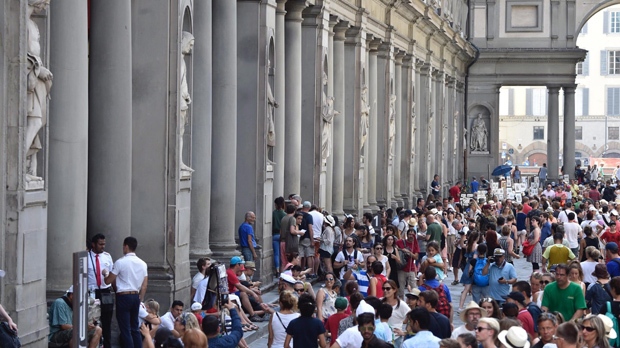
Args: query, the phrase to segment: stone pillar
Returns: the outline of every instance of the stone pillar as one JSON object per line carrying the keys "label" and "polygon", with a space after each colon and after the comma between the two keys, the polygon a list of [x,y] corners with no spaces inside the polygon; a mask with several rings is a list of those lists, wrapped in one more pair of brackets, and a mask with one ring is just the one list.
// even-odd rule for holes
{"label": "stone pillar", "polygon": [[416,108],[419,122],[417,133],[419,140],[419,146],[416,148],[419,177],[419,189],[425,199],[430,192],[430,184],[432,180],[434,172],[431,163],[432,156],[430,143],[432,139],[431,131],[435,124],[430,124],[432,111],[430,101],[431,90],[430,65],[419,59],[416,63],[416,68],[419,72],[420,82],[418,86],[419,98],[419,108]]}
{"label": "stone pillar", "polygon": [[389,108],[391,93],[391,75],[392,51],[389,43],[384,43],[379,46],[377,69],[377,101],[376,105],[377,113],[377,127],[373,130],[371,129],[373,135],[377,137],[377,163],[376,167],[377,175],[377,193],[376,191],[378,205],[387,206],[391,204],[391,197],[388,195],[390,190],[389,187],[389,144],[388,135],[389,127]]}
{"label": "stone pillar", "polygon": [[455,129],[459,119],[455,113],[455,97],[454,89],[455,79],[448,75],[445,82],[445,124],[447,125],[446,134],[446,140],[444,143],[444,151],[446,155],[444,163],[449,182],[454,185],[458,179],[456,175],[455,156],[454,146],[455,142]]}
{"label": "stone pillar", "polygon": [[332,204],[332,214],[340,216],[344,216],[343,203],[343,188],[344,184],[345,140],[346,134],[351,134],[345,130],[345,117],[346,113],[345,104],[345,45],[346,31],[348,28],[348,22],[341,21],[334,27],[333,58],[333,75],[334,97],[334,109],[341,113],[333,120],[333,143]]}
{"label": "stone pillar", "polygon": [[397,206],[403,206],[403,202],[400,191],[401,177],[402,132],[402,101],[403,103],[402,92],[403,87],[402,80],[402,60],[404,56],[404,52],[395,50],[395,96],[396,94],[395,127],[394,142],[391,156],[393,169],[393,190],[392,188],[393,198],[396,202]]}
{"label": "stone pillar", "polygon": [[411,188],[412,183],[411,178],[411,159],[412,123],[413,88],[412,81],[412,56],[407,54],[403,57],[402,88],[399,97],[402,100],[401,105],[401,127],[397,130],[401,135],[401,153],[397,161],[400,161],[400,187],[395,189],[400,192],[403,201],[403,205],[409,208],[413,207],[411,200],[412,195]]}
{"label": "stone pillar", "polygon": [[287,0],[277,0],[275,42],[276,61],[279,68],[275,70],[275,92],[274,96],[279,105],[275,110],[275,127],[277,139],[274,149],[274,177],[273,196],[276,197],[282,196],[286,198],[290,192],[284,192],[284,168],[285,164],[286,130],[285,126],[286,120],[286,89],[285,54],[286,50],[285,41],[285,4]]}
{"label": "stone pillar", "polygon": [[235,218],[236,194],[236,181],[230,178],[236,174],[237,132],[237,60],[230,57],[237,57],[237,2],[226,0],[213,0],[213,52],[217,52],[213,56],[213,110],[212,153],[211,220],[210,233],[212,237],[210,241],[213,254],[225,257],[236,252],[235,234],[237,222]]}
{"label": "stone pillar", "polygon": [[195,3],[193,8],[194,18],[194,30],[195,44],[193,49],[194,61],[193,68],[195,76],[200,76],[200,83],[195,83],[193,89],[194,95],[192,99],[192,166],[195,171],[192,176],[191,214],[190,235],[190,259],[195,260],[211,253],[209,246],[210,216],[211,205],[211,196],[212,120],[213,90],[212,86],[213,72],[212,68],[213,58],[212,35],[213,37],[212,16],[212,0],[203,0]]}
{"label": "stone pillar", "polygon": [[433,90],[432,99],[433,108],[434,112],[433,117],[433,132],[434,138],[432,142],[433,147],[432,152],[434,155],[432,159],[432,166],[434,174],[440,175],[440,183],[442,187],[442,197],[446,190],[447,179],[445,176],[443,162],[445,160],[445,156],[443,142],[445,141],[444,116],[444,92],[444,76],[443,71],[436,69],[432,69]]}
{"label": "stone pillar", "polygon": [[294,193],[300,195],[301,165],[302,107],[301,103],[302,97],[302,29],[301,25],[302,21],[302,11],[305,7],[305,2],[298,0],[290,0],[286,3],[285,30],[285,61],[286,71],[285,75],[286,95],[285,113],[286,117],[285,126],[285,145],[284,178],[284,189],[285,195]]}
{"label": "stone pillar", "polygon": [[[51,22],[50,69],[54,75],[53,86],[53,98],[49,104],[49,119],[54,121],[49,123],[49,170],[48,183],[49,191],[47,251],[50,256],[47,263],[47,291],[64,291],[72,281],[72,273],[67,271],[72,268],[72,252],[83,250],[86,242],[86,230],[88,178],[88,41],[87,4],[82,0],[53,2],[52,11],[54,15]],[[59,250],[66,251],[58,254]]]}
{"label": "stone pillar", "polygon": [[369,129],[370,133],[367,142],[366,168],[369,169],[366,176],[368,180],[368,202],[370,210],[374,213],[380,208],[377,205],[377,149],[378,139],[376,131],[378,121],[377,116],[378,112],[377,107],[377,83],[378,73],[377,69],[378,49],[381,41],[377,39],[367,42],[370,49],[369,54],[369,83],[367,87],[369,90],[369,102],[370,106],[369,121]]}
{"label": "stone pillar", "polygon": [[558,99],[559,91],[559,87],[553,86],[548,86],[548,127],[547,154],[548,180],[557,182],[559,169],[559,97]]}
{"label": "stone pillar", "polygon": [[[338,23],[338,18],[335,16],[330,16],[329,25],[327,58],[328,82],[327,95],[334,98],[334,45],[335,27]],[[332,130],[328,141],[332,144],[330,156],[326,160],[325,196],[324,209],[331,213],[333,207],[332,203],[333,193],[333,161],[334,157],[333,153],[334,133],[334,119],[332,122]],[[340,111],[334,108],[334,110],[340,112]]]}
{"label": "stone pillar", "polygon": [[[121,241],[132,234],[131,222],[132,210],[132,111],[132,37],[131,2],[95,0],[90,2],[90,49],[89,60],[90,72],[89,101],[89,144],[88,227],[89,237],[101,232],[111,241]],[[113,248],[111,244],[108,250],[115,260],[123,255],[119,244]]]}
{"label": "stone pillar", "polygon": [[563,86],[564,94],[564,119],[563,150],[564,173],[569,175],[570,179],[574,179],[575,157],[575,91],[576,85]]}

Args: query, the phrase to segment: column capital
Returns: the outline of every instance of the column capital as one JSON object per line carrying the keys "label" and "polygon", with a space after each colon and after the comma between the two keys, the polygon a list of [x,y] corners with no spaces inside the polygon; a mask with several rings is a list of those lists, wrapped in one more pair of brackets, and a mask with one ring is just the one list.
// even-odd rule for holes
{"label": "column capital", "polygon": [[402,58],[403,63],[403,67],[404,66],[408,68],[412,67],[414,60],[413,56],[410,54],[405,53],[403,59]]}
{"label": "column capital", "polygon": [[390,42],[381,42],[378,47],[377,49],[379,53],[378,52],[379,57],[386,58],[386,57],[389,58],[391,57],[391,48],[392,46]]}
{"label": "column capital", "polygon": [[285,3],[286,5],[287,0],[276,0],[277,6],[276,10],[276,14],[278,14],[282,15],[286,14]]}
{"label": "column capital", "polygon": [[333,28],[334,34],[334,40],[339,41],[344,41],[346,38],[346,33],[349,28],[349,22],[340,20]]}
{"label": "column capital", "polygon": [[394,49],[394,54],[395,60],[397,65],[402,65],[403,58],[405,57],[406,53],[406,52],[401,50],[397,48]]}
{"label": "column capital", "polygon": [[559,94],[559,92],[560,86],[547,86],[548,92],[550,94]]}
{"label": "column capital", "polygon": [[367,36],[367,46],[371,53],[372,53],[376,54],[379,49],[379,47],[381,44],[381,39],[374,37],[371,34],[369,38],[369,36]]}
{"label": "column capital", "polygon": [[306,7],[305,1],[295,0],[288,0],[285,4],[286,15],[285,20],[288,21],[296,21],[300,22],[303,21],[303,17],[302,12]]}
{"label": "column capital", "polygon": [[358,27],[349,27],[345,32],[345,44],[354,45],[359,45],[361,42],[361,29]]}
{"label": "column capital", "polygon": [[565,94],[570,93],[575,93],[575,92],[577,85],[575,84],[571,84],[573,85],[565,85],[562,87],[564,91]]}
{"label": "column capital", "polygon": [[335,34],[334,29],[334,27],[338,24],[339,20],[337,16],[333,15],[329,15],[329,23],[330,35],[334,35]]}

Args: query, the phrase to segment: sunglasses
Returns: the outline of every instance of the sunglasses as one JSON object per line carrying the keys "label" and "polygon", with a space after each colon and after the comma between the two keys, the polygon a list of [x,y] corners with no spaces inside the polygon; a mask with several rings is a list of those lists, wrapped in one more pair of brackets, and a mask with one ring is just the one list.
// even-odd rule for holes
{"label": "sunglasses", "polygon": [[596,328],[589,326],[583,326],[582,324],[581,328],[582,330],[586,330],[588,332],[592,332],[596,330]]}
{"label": "sunglasses", "polygon": [[327,278],[324,280],[329,281],[334,281],[334,278]]}
{"label": "sunglasses", "polygon": [[305,292],[304,291],[303,287],[302,289],[295,289],[293,290],[299,293]]}
{"label": "sunglasses", "polygon": [[541,281],[541,283],[547,285],[551,283],[551,281],[546,280],[542,280],[544,281]]}
{"label": "sunglasses", "polygon": [[392,290],[392,288],[390,287],[383,287],[382,290],[385,291]]}
{"label": "sunglasses", "polygon": [[360,332],[372,332],[376,329],[375,328],[374,326],[366,326],[368,327],[363,326],[362,327],[358,327]]}
{"label": "sunglasses", "polygon": [[374,248],[377,250],[383,250],[383,247],[376,247],[378,248]]}
{"label": "sunglasses", "polygon": [[490,328],[480,327],[476,327],[476,331],[478,332],[482,332],[484,330],[493,330]]}

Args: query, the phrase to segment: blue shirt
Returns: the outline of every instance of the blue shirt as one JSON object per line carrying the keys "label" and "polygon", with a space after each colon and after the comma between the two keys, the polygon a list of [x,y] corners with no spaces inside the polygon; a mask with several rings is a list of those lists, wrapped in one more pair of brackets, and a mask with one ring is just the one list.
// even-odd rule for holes
{"label": "blue shirt", "polygon": [[541,229],[541,236],[539,242],[541,245],[542,246],[545,240],[546,239],[551,236],[551,230],[552,224],[548,222],[547,222],[545,223],[544,223]]}
{"label": "blue shirt", "polygon": [[620,264],[616,261],[620,261],[620,258],[616,258],[611,260],[606,264],[610,277],[610,279],[616,276],[620,276]]}
{"label": "blue shirt", "polygon": [[412,337],[404,341],[401,347],[404,348],[415,348],[419,347],[432,348],[439,348],[439,343],[440,339],[436,337],[429,331],[420,331]]}
{"label": "blue shirt", "polygon": [[231,332],[227,335],[218,335],[217,337],[209,338],[208,341],[208,347],[213,348],[223,348],[236,347],[239,343],[243,335],[243,331],[240,318],[238,314],[236,309],[230,309],[230,313],[232,324],[232,328]]}
{"label": "blue shirt", "polygon": [[478,192],[479,186],[479,182],[478,182],[475,180],[470,183],[471,188],[471,192],[474,193]]}
{"label": "blue shirt", "polygon": [[[435,279],[431,279],[433,280],[425,280],[424,284],[432,288],[436,288],[442,285],[447,298],[448,302],[452,302],[450,291],[446,284],[442,284],[439,280]],[[424,291],[429,290],[426,288],[421,286],[418,288],[420,291]]]}
{"label": "blue shirt", "polygon": [[352,272],[352,273],[356,280],[358,284],[358,291],[364,296],[362,297],[367,297],[368,288],[369,284],[369,279],[365,270],[361,270],[358,272]]}
{"label": "blue shirt", "polygon": [[391,343],[393,343],[394,340],[392,331],[388,323],[382,323],[380,319],[376,319],[375,322],[375,329],[374,333],[376,337],[384,341]]}
{"label": "blue shirt", "polygon": [[501,303],[505,302],[505,298],[510,292],[511,285],[506,283],[507,284],[500,284],[499,279],[503,277],[505,280],[516,279],[517,275],[513,265],[505,261],[503,267],[498,267],[496,263],[492,263],[489,267],[489,278],[488,295],[492,298]]}
{"label": "blue shirt", "polygon": [[243,247],[249,248],[249,246],[247,240],[249,235],[253,236],[252,237],[252,241],[253,247],[257,246],[254,235],[254,232],[252,227],[249,223],[245,222],[244,221],[239,228],[238,232],[239,234],[240,246]]}

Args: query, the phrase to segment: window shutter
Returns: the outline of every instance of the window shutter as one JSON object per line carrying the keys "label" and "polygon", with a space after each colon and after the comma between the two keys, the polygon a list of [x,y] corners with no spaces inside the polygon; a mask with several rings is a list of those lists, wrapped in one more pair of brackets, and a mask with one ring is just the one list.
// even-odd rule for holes
{"label": "window shutter", "polygon": [[603,16],[603,33],[605,34],[609,33],[609,11],[604,11]]}
{"label": "window shutter", "polygon": [[582,115],[584,116],[588,116],[589,114],[589,88],[583,88],[582,91]]}
{"label": "window shutter", "polygon": [[529,89],[526,89],[526,115],[531,116],[533,115],[532,101],[533,97],[533,95],[532,97],[533,92],[531,88],[527,88]]}
{"label": "window shutter", "polygon": [[608,54],[606,50],[601,50],[600,53],[601,54],[600,61],[600,75],[603,76],[608,75],[608,70],[607,66],[608,62]]}
{"label": "window shutter", "polygon": [[587,76],[589,75],[589,54],[587,53],[585,58],[582,64],[582,75]]}
{"label": "window shutter", "polygon": [[514,89],[510,88],[509,91],[509,115],[511,115],[511,116],[515,114],[514,109]]}

